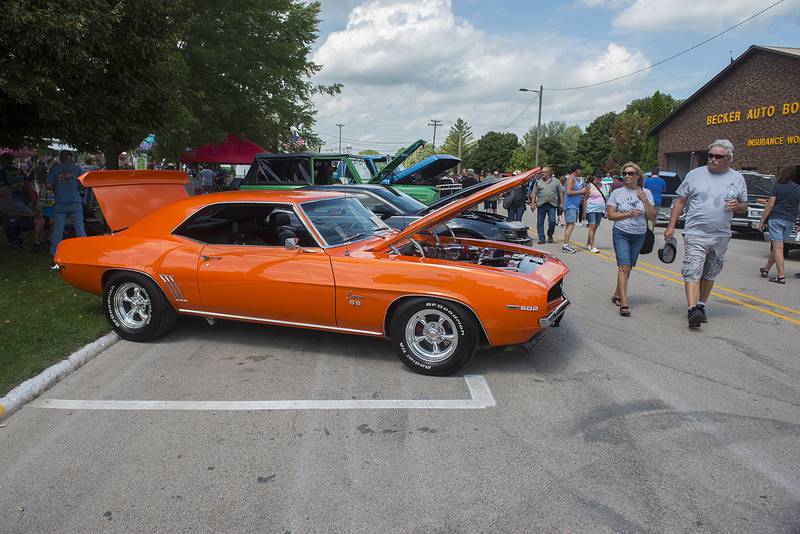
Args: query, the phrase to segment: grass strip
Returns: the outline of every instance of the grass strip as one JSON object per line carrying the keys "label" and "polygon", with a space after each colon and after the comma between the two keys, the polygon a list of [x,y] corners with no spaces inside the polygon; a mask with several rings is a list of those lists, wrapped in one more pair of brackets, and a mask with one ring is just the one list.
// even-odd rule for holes
{"label": "grass strip", "polygon": [[111,330],[102,312],[100,297],[77,290],[66,284],[58,274],[49,269],[49,259],[46,253],[35,254],[29,249],[10,249],[4,237],[0,235],[0,397],[15,386],[64,358],[85,344],[94,340]]}

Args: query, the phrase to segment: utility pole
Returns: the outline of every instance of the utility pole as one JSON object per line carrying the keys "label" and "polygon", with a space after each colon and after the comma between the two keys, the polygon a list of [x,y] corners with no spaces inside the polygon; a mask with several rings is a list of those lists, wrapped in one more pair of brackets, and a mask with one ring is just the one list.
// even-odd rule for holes
{"label": "utility pole", "polygon": [[538,94],[539,102],[538,112],[537,131],[536,139],[535,158],[535,162],[534,166],[538,168],[539,162],[539,150],[541,131],[541,119],[542,107],[543,87],[541,84],[539,90],[528,89],[524,88],[520,88],[519,91],[524,92],[533,92]]}
{"label": "utility pole", "polygon": [[[458,137],[458,157],[461,161],[462,158],[463,135],[460,133]],[[457,172],[460,176],[461,168],[461,162],[457,165]]]}
{"label": "utility pole", "polygon": [[432,147],[432,151],[436,152],[435,151],[436,132],[438,127],[442,125],[442,121],[440,120],[435,119],[431,119],[428,125],[429,126],[433,126],[434,128]]}
{"label": "utility pole", "polygon": [[339,137],[338,152],[341,153],[342,151],[342,127],[346,125],[337,123],[336,126],[338,126],[339,130]]}

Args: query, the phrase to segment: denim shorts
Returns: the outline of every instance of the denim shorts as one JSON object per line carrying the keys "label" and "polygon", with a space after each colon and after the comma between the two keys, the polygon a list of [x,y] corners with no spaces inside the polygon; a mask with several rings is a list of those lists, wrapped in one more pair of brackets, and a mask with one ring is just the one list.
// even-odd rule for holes
{"label": "denim shorts", "polygon": [[635,266],[641,249],[644,243],[647,233],[637,234],[633,234],[620,230],[615,226],[612,232],[612,239],[618,266]]}
{"label": "denim shorts", "polygon": [[769,238],[772,241],[786,241],[790,239],[794,226],[794,222],[782,219],[769,218],[767,225]]}
{"label": "denim shorts", "polygon": [[573,223],[573,224],[577,222],[578,213],[579,209],[577,208],[568,208],[564,210],[564,219],[567,224]]}
{"label": "denim shorts", "polygon": [[589,212],[585,214],[588,224],[593,225],[599,226],[601,221],[603,217],[603,212]]}
{"label": "denim shorts", "polygon": [[486,200],[484,203],[484,209],[497,209],[497,200]]}

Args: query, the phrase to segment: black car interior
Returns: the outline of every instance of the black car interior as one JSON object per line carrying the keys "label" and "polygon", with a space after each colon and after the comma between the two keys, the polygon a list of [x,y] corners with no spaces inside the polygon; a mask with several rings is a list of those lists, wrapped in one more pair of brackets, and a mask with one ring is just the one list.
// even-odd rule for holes
{"label": "black car interior", "polygon": [[283,246],[288,238],[299,238],[298,246],[313,247],[319,246],[289,205],[233,203],[213,205],[205,207],[188,219],[176,229],[174,233],[204,243],[222,245]]}

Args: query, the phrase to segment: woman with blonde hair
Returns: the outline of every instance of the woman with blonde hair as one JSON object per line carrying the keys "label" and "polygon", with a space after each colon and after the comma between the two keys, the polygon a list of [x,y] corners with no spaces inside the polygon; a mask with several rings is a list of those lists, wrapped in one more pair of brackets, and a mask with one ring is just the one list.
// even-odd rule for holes
{"label": "woman with blonde hair", "polygon": [[657,213],[652,194],[648,189],[642,189],[643,174],[639,166],[632,162],[622,165],[622,178],[624,186],[612,191],[607,202],[607,217],[614,223],[612,236],[618,269],[616,288],[611,300],[619,307],[620,315],[627,318],[631,315],[628,299],[628,283],[631,269],[636,265],[639,253],[645,241],[649,221],[654,221]]}

